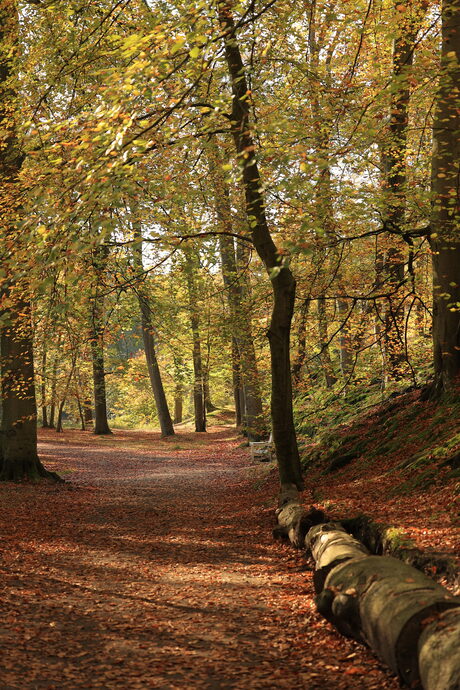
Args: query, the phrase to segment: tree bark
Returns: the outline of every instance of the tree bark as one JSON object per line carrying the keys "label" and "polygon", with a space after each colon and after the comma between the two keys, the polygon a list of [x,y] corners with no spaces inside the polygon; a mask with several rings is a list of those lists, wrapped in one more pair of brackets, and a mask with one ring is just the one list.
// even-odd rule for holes
{"label": "tree bark", "polygon": [[183,387],[180,383],[176,385],[174,399],[174,424],[181,424],[183,417]]}
{"label": "tree bark", "polygon": [[300,310],[300,319],[298,327],[297,340],[297,353],[292,366],[292,375],[295,389],[299,388],[302,376],[302,370],[306,357],[307,352],[306,349],[306,337],[307,321],[311,300],[308,296],[302,303]]}
{"label": "tree bark", "polygon": [[382,159],[386,191],[384,222],[392,233],[387,240],[388,247],[384,253],[381,278],[387,292],[392,294],[386,300],[382,316],[384,327],[383,341],[384,371],[384,380],[399,380],[404,372],[404,363],[406,359],[404,343],[405,331],[403,296],[398,288],[404,280],[406,255],[405,244],[402,238],[405,231],[405,220],[407,200],[407,144],[410,97],[409,79],[412,68],[417,33],[421,18],[419,0],[411,0],[401,12],[398,6],[395,10],[399,24],[397,28],[398,33],[393,44],[393,83],[387,139],[384,145]]}
{"label": "tree bark", "polygon": [[188,290],[190,318],[193,342],[193,357],[194,379],[193,394],[195,421],[195,432],[206,432],[206,413],[204,383],[204,375],[201,351],[200,326],[200,322],[198,308],[198,295],[196,286],[195,273],[197,265],[194,259],[190,248],[184,248],[185,266],[185,272]]}
{"label": "tree bark", "polygon": [[47,409],[46,398],[46,375],[47,357],[46,344],[43,339],[43,347],[41,363],[41,400],[42,422],[42,428],[49,428]]}
{"label": "tree bark", "polygon": [[14,306],[10,304],[8,312],[9,323],[2,328],[1,338],[2,410],[0,480],[20,481],[24,479],[33,480],[41,478],[58,479],[57,475],[46,470],[38,458],[37,447],[37,411],[35,397],[32,334],[30,315],[30,305],[16,298]]}
{"label": "tree bark", "polygon": [[142,242],[142,237],[139,231],[136,234],[136,243],[133,247],[133,258],[135,267],[139,272],[141,278],[137,286],[137,294],[141,316],[141,323],[144,347],[151,386],[155,401],[156,408],[162,436],[167,437],[175,434],[174,428],[167,401],[164,389],[157,357],[150,299],[143,281]]}
{"label": "tree bark", "polygon": [[236,427],[240,428],[243,422],[243,406],[244,408],[243,392],[241,382],[241,377],[240,360],[238,346],[235,338],[232,338],[232,383],[235,408],[235,419]]}
{"label": "tree bark", "polygon": [[22,244],[21,231],[18,226],[21,214],[20,202],[19,175],[24,157],[19,147],[16,128],[18,101],[14,80],[17,75],[17,58],[19,46],[19,32],[18,3],[11,0],[0,3],[0,233],[3,251],[8,248],[2,258],[5,274],[5,287],[2,292],[3,312],[3,323],[0,337],[2,414],[0,458],[0,480],[14,480],[45,478],[59,479],[57,475],[46,470],[39,460],[37,450],[37,411],[35,393],[33,354],[33,337],[28,283],[25,279],[17,278],[15,273],[19,265],[24,266],[26,248]]}
{"label": "tree bark", "polygon": [[459,231],[460,209],[459,205],[460,123],[460,0],[442,0],[442,44],[440,81],[436,101],[435,117],[433,127],[434,149],[432,161],[432,186],[431,239],[433,274],[433,341],[435,378],[433,393],[438,394],[453,390],[460,379],[460,250]]}
{"label": "tree bark", "polygon": [[232,132],[236,150],[241,167],[246,201],[246,210],[254,245],[270,277],[273,294],[273,309],[268,334],[270,344],[272,383],[271,407],[273,434],[281,484],[294,483],[299,489],[304,487],[293,417],[290,357],[290,332],[294,306],[296,285],[292,272],[280,255],[270,233],[266,217],[262,183],[255,154],[256,148],[251,130],[249,111],[250,99],[245,70],[237,40],[235,27],[230,4],[225,0],[218,4],[219,20],[224,36],[225,55],[232,87]]}
{"label": "tree bark", "polygon": [[73,355],[72,360],[71,367],[67,379],[62,398],[60,402],[58,410],[58,414],[56,426],[56,432],[63,432],[62,418],[64,407],[66,402],[72,379],[74,374],[78,353],[76,350]]}
{"label": "tree bark", "polygon": [[[58,356],[56,352],[53,361],[51,380],[50,409],[49,423],[49,427],[53,429],[55,428],[55,420],[56,398],[57,385],[58,363]],[[60,344],[60,335],[58,338],[58,348]]]}
{"label": "tree bark", "polygon": [[206,412],[209,413],[214,412],[217,408],[212,402],[209,384],[209,374],[208,367],[204,367],[204,376],[203,385],[205,404]]}
{"label": "tree bark", "polygon": [[100,245],[95,248],[93,258],[93,265],[95,273],[95,281],[93,294],[91,300],[91,331],[90,335],[92,359],[94,394],[94,412],[95,416],[94,435],[107,435],[112,433],[109,427],[107,413],[104,356],[104,333],[105,329],[104,318],[104,297],[101,290],[100,282],[108,254],[108,246]]}
{"label": "tree bark", "polygon": [[84,413],[84,409],[79,395],[77,391],[75,396],[77,403],[78,411],[80,419],[81,429],[81,431],[86,431],[86,426]]}

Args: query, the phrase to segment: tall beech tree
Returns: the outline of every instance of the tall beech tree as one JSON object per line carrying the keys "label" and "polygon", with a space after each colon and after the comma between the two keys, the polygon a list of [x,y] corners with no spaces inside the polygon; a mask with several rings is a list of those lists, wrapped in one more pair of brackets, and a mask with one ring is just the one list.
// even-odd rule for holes
{"label": "tall beech tree", "polygon": [[1,378],[2,414],[0,460],[0,480],[11,480],[47,478],[58,479],[57,475],[46,470],[38,458],[37,449],[37,410],[35,394],[33,355],[33,338],[28,280],[20,270],[27,262],[26,240],[21,231],[20,172],[24,159],[18,140],[16,126],[19,108],[19,100],[16,87],[19,39],[18,3],[11,0],[0,0],[0,232],[2,245],[4,280],[1,290],[2,311],[1,316]]}
{"label": "tall beech tree", "polygon": [[195,432],[206,432],[206,414],[204,380],[204,372],[201,347],[200,326],[200,322],[196,273],[198,265],[197,258],[192,246],[184,248],[184,270],[187,283],[190,320],[193,342],[193,360],[194,378],[193,393],[195,424]]}
{"label": "tall beech tree", "polygon": [[[238,358],[234,365],[234,387],[237,391],[235,399],[237,415],[239,410],[244,431],[250,440],[259,440],[267,435],[263,417],[263,408],[254,342],[251,326],[251,310],[245,302],[244,277],[239,269],[235,244],[230,198],[230,190],[223,173],[216,145],[213,144],[209,156],[211,163],[211,177],[213,181],[217,219],[220,225],[219,246],[223,280],[226,289],[230,315],[232,337],[236,346],[234,355]],[[239,390],[240,386],[242,397],[241,406]]]}
{"label": "tall beech tree", "polygon": [[405,360],[404,335],[405,328],[404,295],[401,289],[405,277],[407,250],[403,238],[406,234],[407,222],[407,144],[409,125],[410,81],[417,35],[426,3],[418,0],[411,0],[411,2],[395,5],[395,21],[397,34],[393,42],[392,66],[393,70],[391,90],[389,122],[383,147],[382,157],[385,192],[384,215],[383,220],[391,235],[385,239],[386,249],[381,252],[381,274],[378,279],[379,283],[389,295],[385,302],[382,318],[384,325],[383,343],[384,363],[384,377],[392,379],[401,378]]}
{"label": "tall beech tree", "polygon": [[133,262],[135,269],[140,277],[136,289],[141,317],[142,335],[149,376],[161,430],[162,436],[172,436],[175,432],[164,389],[157,357],[154,330],[152,319],[152,309],[144,274],[142,255],[142,235],[140,230],[135,232],[135,242],[133,246]]}
{"label": "tall beech tree", "polygon": [[231,120],[232,133],[238,160],[241,165],[247,212],[253,243],[270,277],[273,294],[273,309],[268,334],[270,346],[272,383],[271,404],[272,425],[281,485],[294,484],[299,490],[304,487],[293,417],[290,354],[290,333],[294,307],[296,283],[291,270],[280,254],[272,238],[266,216],[262,182],[256,157],[256,145],[252,130],[250,115],[251,94],[248,87],[246,73],[237,38],[237,34],[230,3],[221,0],[218,4],[219,21],[223,34],[225,54],[233,94]]}
{"label": "tall beech tree", "polygon": [[104,270],[106,266],[109,250],[108,244],[99,244],[93,249],[92,263],[95,275],[90,301],[90,337],[93,373],[94,399],[94,435],[107,435],[112,433],[109,426],[107,414],[107,401],[106,394],[104,354],[104,334],[105,330],[104,307],[104,291],[102,283]]}
{"label": "tall beech tree", "polygon": [[435,377],[434,390],[437,394],[450,390],[459,383],[460,369],[460,209],[459,203],[460,179],[460,0],[442,0],[442,33],[441,70],[433,129],[434,148],[432,162],[432,209],[430,223],[431,232],[430,239],[432,254],[433,276],[433,338]]}

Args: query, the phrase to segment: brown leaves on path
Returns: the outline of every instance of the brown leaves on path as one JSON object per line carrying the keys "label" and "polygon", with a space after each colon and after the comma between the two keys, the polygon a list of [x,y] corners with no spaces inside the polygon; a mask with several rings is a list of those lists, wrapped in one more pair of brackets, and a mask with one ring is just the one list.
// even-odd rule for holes
{"label": "brown leaves on path", "polygon": [[63,486],[0,485],[1,511],[0,690],[103,688],[170,690],[188,688],[219,690],[235,688],[396,689],[398,684],[365,649],[339,636],[315,612],[310,574],[302,556],[271,540],[274,497],[257,472],[232,428],[214,428],[207,434],[184,433],[164,441],[155,433],[118,431],[110,438],[96,438],[89,433],[67,432],[61,437],[49,431],[42,434],[41,454],[47,468],[57,471],[71,482]]}

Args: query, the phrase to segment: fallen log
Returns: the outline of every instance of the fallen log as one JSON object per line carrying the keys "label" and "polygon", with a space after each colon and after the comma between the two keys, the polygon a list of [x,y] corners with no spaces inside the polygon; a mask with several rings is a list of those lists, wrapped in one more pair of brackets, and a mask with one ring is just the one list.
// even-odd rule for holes
{"label": "fallen log", "polygon": [[[317,609],[344,634],[369,645],[373,650],[401,679],[412,687],[427,690],[460,690],[460,656],[458,649],[460,638],[460,597],[454,597],[444,588],[414,568],[392,557],[368,555],[367,549],[335,522],[315,526],[308,532],[307,543],[316,562]],[[432,671],[435,657],[438,671]]]}
{"label": "fallen log", "polygon": [[274,538],[283,538],[287,539],[297,548],[304,548],[306,535],[312,526],[324,521],[325,517],[323,512],[313,507],[308,511],[304,508],[301,502],[300,494],[295,485],[291,484],[286,484],[281,487],[278,502],[278,508],[276,513],[278,525],[273,531]]}
{"label": "fallen log", "polygon": [[315,589],[317,593],[322,591],[326,578],[330,571],[340,563],[355,558],[361,558],[370,555],[366,547],[359,541],[348,534],[343,527],[337,523],[325,523],[318,524],[309,530],[305,541],[306,546],[311,552],[316,564],[315,570],[313,578]]}

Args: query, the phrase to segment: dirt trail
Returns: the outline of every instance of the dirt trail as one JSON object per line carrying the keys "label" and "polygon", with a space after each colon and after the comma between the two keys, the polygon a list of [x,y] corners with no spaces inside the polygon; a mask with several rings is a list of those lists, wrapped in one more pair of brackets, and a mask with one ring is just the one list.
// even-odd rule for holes
{"label": "dirt trail", "polygon": [[310,574],[303,556],[271,540],[273,485],[257,476],[260,466],[254,467],[231,429],[217,428],[205,436],[185,433],[170,441],[161,441],[156,433],[118,432],[110,439],[95,439],[89,433],[67,432],[61,437],[49,431],[42,439],[41,454],[47,468],[58,470],[70,483],[64,486],[1,485],[0,622],[0,690],[103,688],[207,689],[212,690],[259,688],[322,689],[399,688],[398,684],[365,649],[340,637],[314,611]]}

